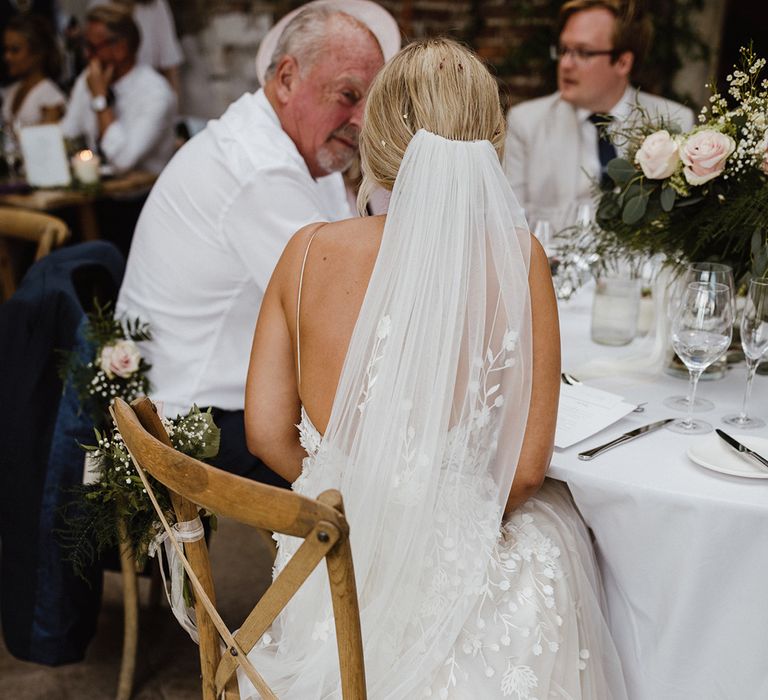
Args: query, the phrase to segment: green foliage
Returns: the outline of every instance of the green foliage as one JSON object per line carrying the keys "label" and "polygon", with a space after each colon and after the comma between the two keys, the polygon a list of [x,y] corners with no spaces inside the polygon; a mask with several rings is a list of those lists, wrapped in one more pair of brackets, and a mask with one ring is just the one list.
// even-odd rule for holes
{"label": "green foliage", "polygon": [[[754,174],[751,182],[744,182],[743,186],[730,192],[727,196],[717,192],[715,184],[708,190],[708,196],[699,198],[692,202],[682,202],[668,210],[664,209],[664,201],[659,202],[662,210],[657,216],[632,219],[635,210],[628,212],[629,202],[618,219],[618,195],[612,192],[602,196],[597,213],[597,222],[601,226],[600,245],[602,253],[616,255],[623,251],[633,254],[663,253],[674,262],[713,260],[729,264],[733,267],[736,278],[740,279],[751,270],[754,275],[764,275],[768,270],[768,187],[763,179]],[[661,199],[664,194],[662,188],[656,187],[649,196]]]}
{"label": "green foliage", "polygon": [[[134,467],[122,438],[117,429],[107,432],[95,431],[96,445],[84,446],[98,474],[98,481],[77,487],[72,492],[72,498],[63,515],[66,526],[58,535],[77,574],[82,575],[104,550],[119,545],[117,523],[121,519],[126,525],[128,539],[136,554],[138,565],[144,565],[150,543],[159,531],[158,519],[140,476]],[[174,448],[197,459],[204,460],[214,457],[219,451],[220,433],[209,410],[202,413],[195,405],[187,414],[164,422]],[[167,490],[150,475],[145,474],[166,518],[171,523],[175,522],[175,516]]]}
{"label": "green foliage", "polygon": [[[103,551],[118,544],[118,521],[126,526],[128,539],[134,550],[139,564],[143,565],[150,544],[159,529],[158,518],[141,479],[132,462],[119,432],[110,427],[109,407],[116,396],[128,402],[149,393],[150,385],[146,372],[151,367],[143,358],[136,343],[152,340],[149,326],[138,319],[118,320],[109,304],[102,306],[95,302],[95,311],[88,316],[85,337],[94,353],[89,359],[74,351],[64,354],[60,367],[61,379],[76,392],[82,409],[88,411],[95,427],[96,445],[82,446],[87,453],[92,471],[97,471],[97,480],[74,489],[69,503],[63,511],[64,528],[57,534],[76,572],[82,575]],[[220,433],[209,410],[203,413],[195,405],[187,414],[164,422],[172,445],[181,452],[201,460],[213,458],[219,451]],[[167,490],[147,474],[148,480],[168,521],[174,522],[175,518]]]}

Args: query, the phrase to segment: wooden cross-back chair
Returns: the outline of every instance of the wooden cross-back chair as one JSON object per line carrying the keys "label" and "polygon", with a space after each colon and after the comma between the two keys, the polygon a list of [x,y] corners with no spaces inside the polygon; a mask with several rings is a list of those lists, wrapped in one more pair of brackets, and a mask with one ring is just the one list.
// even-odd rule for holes
{"label": "wooden cross-back chair", "polygon": [[234,673],[239,664],[264,698],[277,698],[245,656],[321,561],[326,560],[335,621],[342,694],[345,700],[365,700],[366,693],[359,612],[347,523],[340,493],[335,490],[326,491],[314,500],[286,490],[258,483],[214,468],[181,453],[173,448],[151,401],[143,397],[130,405],[117,398],[110,411],[134,462],[168,488],[178,522],[194,521],[198,514],[198,506],[254,527],[303,538],[302,544],[261,598],[235,635],[228,631],[216,612],[214,588],[205,539],[183,544],[188,563],[199,582],[191,580],[195,594],[195,610],[199,639],[203,700],[213,700],[225,692],[227,699],[239,697]]}
{"label": "wooden cross-back chair", "polygon": [[7,299],[15,292],[21,273],[16,269],[14,251],[11,245],[13,241],[25,241],[36,245],[34,257],[35,262],[66,242],[70,236],[69,228],[62,219],[42,213],[9,207],[0,207],[0,301]]}

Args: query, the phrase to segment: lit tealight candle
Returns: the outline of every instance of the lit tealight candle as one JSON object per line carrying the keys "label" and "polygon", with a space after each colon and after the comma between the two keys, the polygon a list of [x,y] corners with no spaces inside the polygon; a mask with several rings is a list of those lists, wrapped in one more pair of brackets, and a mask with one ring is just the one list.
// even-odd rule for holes
{"label": "lit tealight candle", "polygon": [[99,174],[100,158],[90,150],[86,149],[77,153],[72,159],[72,166],[74,174],[78,181],[82,184],[93,184],[99,181]]}

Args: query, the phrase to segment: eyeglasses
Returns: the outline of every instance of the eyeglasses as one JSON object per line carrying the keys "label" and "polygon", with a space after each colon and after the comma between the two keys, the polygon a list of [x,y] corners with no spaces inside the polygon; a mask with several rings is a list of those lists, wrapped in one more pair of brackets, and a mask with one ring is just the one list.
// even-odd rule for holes
{"label": "eyeglasses", "polygon": [[576,62],[585,63],[597,56],[604,55],[617,56],[620,52],[614,49],[606,50],[592,50],[580,48],[571,48],[562,46],[550,45],[550,56],[551,60],[556,61],[560,60],[565,56],[570,55]]}
{"label": "eyeglasses", "polygon": [[95,44],[85,41],[83,43],[83,47],[85,51],[92,54],[96,53],[107,46],[114,44],[118,41],[118,37],[110,37]]}

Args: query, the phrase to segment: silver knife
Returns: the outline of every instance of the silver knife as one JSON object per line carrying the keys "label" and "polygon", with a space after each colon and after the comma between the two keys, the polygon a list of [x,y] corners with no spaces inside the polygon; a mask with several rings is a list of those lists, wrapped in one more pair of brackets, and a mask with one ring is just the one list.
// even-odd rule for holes
{"label": "silver knife", "polygon": [[607,450],[632,440],[642,435],[647,434],[656,430],[675,420],[674,418],[667,418],[641,427],[630,431],[609,442],[578,454],[579,460],[590,460],[599,454]]}
{"label": "silver knife", "polygon": [[716,429],[717,435],[732,448],[740,453],[748,455],[760,463],[763,467],[768,468],[768,459],[763,457],[720,429]]}

